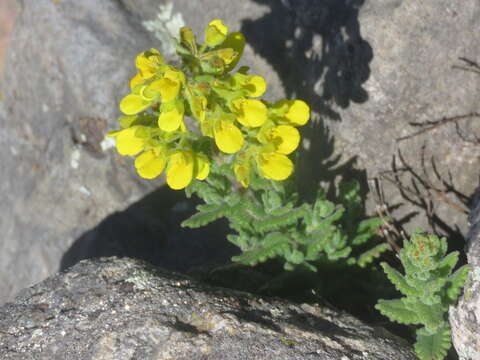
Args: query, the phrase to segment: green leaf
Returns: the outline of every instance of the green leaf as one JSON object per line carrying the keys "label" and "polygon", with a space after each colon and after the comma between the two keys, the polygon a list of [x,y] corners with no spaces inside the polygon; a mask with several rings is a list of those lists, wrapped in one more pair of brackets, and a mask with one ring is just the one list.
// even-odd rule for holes
{"label": "green leaf", "polygon": [[403,299],[403,301],[407,307],[411,310],[415,312],[418,317],[421,324],[425,325],[428,331],[433,332],[442,324],[445,310],[441,303],[433,304],[426,304],[421,301],[423,299],[406,298],[408,299]]}
{"label": "green leaf", "polygon": [[399,323],[406,324],[420,324],[420,319],[414,311],[408,309],[403,302],[402,299],[396,299],[388,300],[380,299],[375,306],[376,309],[380,311],[383,315],[388,317],[391,321],[395,321]]}
{"label": "green leaf", "polygon": [[246,265],[255,265],[258,263],[266,261],[267,259],[282,255],[290,251],[290,247],[289,243],[290,239],[288,236],[278,233],[269,233],[263,241],[259,241],[253,249],[246,251],[242,254],[238,256],[232,257],[232,260]]}
{"label": "green leaf", "polygon": [[449,276],[451,272],[454,268],[458,261],[459,254],[458,251],[454,251],[449,254],[442,259],[438,265],[439,276],[444,277],[445,277]]}
{"label": "green leaf", "polygon": [[360,267],[364,267],[370,263],[376,258],[377,258],[385,251],[389,250],[390,248],[389,244],[385,243],[382,243],[377,245],[371,249],[362,253],[357,259],[357,263]]}
{"label": "green leaf", "polygon": [[181,226],[184,227],[196,228],[204,226],[224,216],[228,208],[225,204],[220,205],[214,204],[206,204],[197,206],[197,210],[199,210],[199,212],[195,214],[188,219],[182,222]]}
{"label": "green leaf", "polygon": [[431,334],[427,332],[425,328],[417,330],[417,340],[414,346],[416,353],[420,360],[442,360],[446,357],[447,353],[451,346],[451,331],[446,323],[441,329],[435,333]]}
{"label": "green leaf", "polygon": [[285,258],[289,263],[296,264],[301,264],[305,260],[304,255],[302,252],[296,249],[294,249],[290,252],[285,254],[286,255]]}
{"label": "green leaf", "polygon": [[420,293],[420,291],[408,285],[404,276],[397,271],[386,263],[382,261],[381,265],[388,278],[399,291],[403,294],[407,296],[418,296]]}
{"label": "green leaf", "polygon": [[287,213],[280,216],[269,216],[264,218],[262,222],[256,224],[257,231],[262,232],[270,232],[279,230],[285,227],[291,227],[295,228],[298,221],[298,219],[302,218],[305,214],[305,207],[300,207],[292,210]]}
{"label": "green leaf", "polygon": [[446,286],[446,293],[450,301],[449,304],[454,304],[459,296],[467,278],[470,270],[470,266],[464,265],[456,271],[448,278]]}

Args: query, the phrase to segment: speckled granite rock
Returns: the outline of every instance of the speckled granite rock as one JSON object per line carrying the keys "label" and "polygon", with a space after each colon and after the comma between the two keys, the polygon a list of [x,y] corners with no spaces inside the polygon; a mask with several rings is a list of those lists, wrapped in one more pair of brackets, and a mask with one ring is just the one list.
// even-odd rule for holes
{"label": "speckled granite rock", "polygon": [[190,360],[239,359],[286,360],[291,359],[348,360],[414,360],[415,356],[407,344],[380,328],[373,328],[344,313],[306,304],[300,305],[274,299],[256,297],[250,294],[221,288],[213,288],[180,275],[160,270],[138,260],[111,258],[83,261],[64,273],[58,274],[20,293],[14,303],[8,303],[0,308],[0,358],[6,360],[19,359],[120,360],[129,359],[156,360],[163,359]]}
{"label": "speckled granite rock", "polygon": [[[83,256],[99,255],[80,248],[76,244],[87,243],[89,249],[101,248],[100,255],[109,255],[104,249],[124,246],[116,243],[97,246],[97,235],[119,228],[116,214],[141,199],[148,203],[150,213],[121,213],[138,222],[131,229],[144,229],[152,241],[149,259],[159,252],[155,240],[165,227],[164,217],[153,216],[151,201],[143,197],[163,181],[142,181],[133,173],[131,160],[119,157],[102,139],[104,132],[115,127],[118,101],[128,90],[128,78],[134,74],[133,58],[140,51],[155,46],[168,53],[168,35],[180,26],[187,23],[199,34],[211,18],[221,18],[233,29],[244,32],[248,40],[244,60],[254,72],[266,76],[269,84],[268,98],[286,96],[306,99],[328,128],[313,126],[304,130],[309,146],[300,169],[306,190],[312,185],[352,171],[352,163],[340,167],[332,154],[342,154],[344,161],[356,155],[359,168],[366,168],[366,173],[352,172],[357,176],[373,178],[391,169],[391,160],[398,146],[415,171],[421,169],[421,151],[426,144],[425,160],[435,156],[440,175],[452,170],[454,189],[468,196],[476,185],[479,146],[459,140],[453,123],[398,144],[394,140],[415,130],[408,122],[421,122],[478,110],[480,77],[473,73],[451,68],[463,57],[478,61],[480,50],[480,9],[476,0],[453,2],[446,0],[418,3],[396,0],[246,0],[239,1],[209,0],[196,1],[188,0],[163,1],[154,0],[22,0],[0,87],[6,110],[0,121],[0,143],[4,150],[0,155],[0,214],[0,302],[10,299],[17,290],[39,281],[57,270],[64,252],[73,263]],[[415,204],[400,195],[395,188],[384,182],[386,200],[391,204],[407,203],[394,216],[418,212],[410,224],[428,229],[424,207],[436,214],[431,217],[438,231],[452,238],[466,228],[465,215],[438,199],[435,192]],[[464,133],[474,134],[480,125],[478,121],[463,120],[460,126]],[[410,185],[408,171],[401,171],[404,185]],[[441,188],[443,183],[431,175],[433,184]],[[432,173],[433,166],[426,160],[428,174]],[[452,191],[445,195],[455,201]],[[107,238],[117,241],[116,233]]]}
{"label": "speckled granite rock", "polygon": [[[154,191],[164,180],[146,181],[136,176],[132,160],[118,156],[111,142],[103,140],[106,132],[118,127],[118,102],[128,91],[128,81],[134,72],[134,58],[141,51],[152,46],[155,39],[119,1],[113,0],[24,0],[19,2],[20,10],[11,39],[4,73],[0,83],[3,110],[0,114],[0,144],[4,150],[0,155],[0,234],[0,304],[12,298],[17,291],[44,279],[62,267],[69,266],[83,258],[114,255],[143,258],[171,269],[184,270],[197,265],[213,254],[216,261],[227,260],[233,253],[223,248],[226,243],[223,231],[211,232],[203,234],[204,241],[179,227],[179,223],[192,211],[192,205],[180,204],[185,198],[183,193],[164,189]],[[182,257],[177,253],[181,247]]]}
{"label": "speckled granite rock", "polygon": [[476,360],[480,359],[480,187],[475,196],[469,219],[471,227],[467,237],[467,252],[468,262],[472,268],[465,286],[463,296],[461,297],[457,306],[450,309],[450,321],[452,326],[453,340],[454,345],[461,360]]}

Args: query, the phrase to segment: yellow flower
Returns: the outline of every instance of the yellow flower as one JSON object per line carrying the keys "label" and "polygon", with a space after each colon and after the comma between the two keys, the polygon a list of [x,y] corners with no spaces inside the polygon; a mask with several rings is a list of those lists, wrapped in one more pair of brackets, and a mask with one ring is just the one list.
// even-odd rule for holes
{"label": "yellow flower", "polygon": [[174,101],[170,103],[162,104],[158,121],[158,125],[161,130],[169,132],[178,130],[179,128],[182,130],[186,128],[183,122],[184,110],[184,104],[180,101]]}
{"label": "yellow flower", "polygon": [[286,125],[280,125],[270,129],[265,137],[262,139],[258,137],[259,141],[263,143],[270,143],[274,144],[276,152],[287,155],[291,153],[296,150],[300,142],[300,134],[298,130],[292,126]]}
{"label": "yellow flower", "polygon": [[224,42],[227,36],[228,31],[228,27],[225,26],[222,21],[217,19],[210,22],[207,27],[205,31],[205,43],[210,47],[214,47],[219,45]]}
{"label": "yellow flower", "polygon": [[109,133],[107,136],[116,138],[116,146],[117,150],[121,155],[134,156],[141,152],[144,148],[145,143],[145,139],[139,137],[135,135],[140,126],[134,126],[132,127]]}
{"label": "yellow flower", "polygon": [[201,154],[196,154],[195,159],[195,166],[194,170],[195,178],[198,180],[203,180],[208,176],[210,169],[210,164],[207,157]]}
{"label": "yellow flower", "polygon": [[228,120],[219,119],[215,121],[213,130],[214,134],[215,142],[219,149],[225,153],[232,154],[238,152],[241,148],[244,142],[243,134],[242,134],[241,130],[236,127],[233,122]]}
{"label": "yellow flower", "polygon": [[138,113],[157,103],[160,99],[164,102],[169,102],[175,99],[180,94],[181,87],[185,80],[185,76],[182,72],[175,69],[167,69],[162,78],[154,81],[147,85],[139,85],[134,87],[133,93],[126,96],[120,101],[120,110],[127,115],[133,115]]}
{"label": "yellow flower", "polygon": [[182,83],[184,83],[185,77],[182,72],[170,69],[165,72],[163,78],[153,81],[148,88],[149,92],[148,95],[155,93],[159,93],[161,98],[162,102],[168,102],[173,100],[179,95]]}
{"label": "yellow flower", "polygon": [[304,101],[300,100],[289,100],[283,99],[274,104],[271,109],[272,113],[277,116],[282,117],[291,124],[295,126],[300,126],[305,125],[308,121],[310,117],[310,108]]}
{"label": "yellow flower", "polygon": [[235,87],[244,90],[246,96],[253,97],[260,97],[265,93],[266,89],[266,82],[264,78],[260,76],[256,75],[250,75],[237,72],[232,77]]}
{"label": "yellow flower", "polygon": [[262,152],[255,157],[255,159],[261,174],[265,178],[279,181],[284,180],[292,174],[293,170],[293,163],[286,155],[275,152]]}
{"label": "yellow flower", "polygon": [[152,150],[147,151],[138,156],[135,160],[135,167],[139,175],[144,178],[149,179],[153,179],[161,174],[165,166],[166,161],[165,156],[161,152],[156,149],[158,151]]}
{"label": "yellow flower", "polygon": [[195,155],[192,151],[182,150],[174,153],[169,157],[166,180],[168,185],[175,190],[179,190],[188,186],[194,177],[200,180],[204,179],[208,176],[209,170],[209,164],[207,158],[202,155]]}
{"label": "yellow flower", "polygon": [[155,75],[158,69],[161,65],[166,64],[160,53],[156,48],[152,48],[148,51],[143,52],[136,57],[135,64],[138,70],[143,78],[147,79]]}
{"label": "yellow flower", "polygon": [[135,62],[138,72],[130,82],[130,87],[132,90],[138,85],[142,83],[156,75],[161,68],[161,66],[165,64],[164,60],[157,49],[152,48],[148,51],[140,53],[136,58]]}
{"label": "yellow flower", "polygon": [[[119,106],[122,112],[127,115],[133,115],[138,113],[148,108],[154,103],[155,99],[153,98],[148,98],[137,93],[129,94],[122,99]],[[142,93],[146,86],[143,86],[140,90]]]}
{"label": "yellow flower", "polygon": [[268,110],[264,103],[258,100],[252,99],[245,99],[241,98],[233,101],[232,104],[234,108],[238,113],[237,119],[242,125],[250,127],[256,127],[260,126],[267,120],[267,116]]}

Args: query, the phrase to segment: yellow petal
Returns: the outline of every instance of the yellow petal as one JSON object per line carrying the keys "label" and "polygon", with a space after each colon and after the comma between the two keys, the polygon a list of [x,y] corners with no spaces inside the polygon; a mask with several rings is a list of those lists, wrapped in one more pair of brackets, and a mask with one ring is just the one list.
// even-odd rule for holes
{"label": "yellow petal", "polygon": [[238,121],[244,126],[255,127],[261,126],[267,119],[267,115],[268,111],[264,103],[258,100],[252,99],[241,99],[234,101],[234,105],[239,111]]}
{"label": "yellow petal", "polygon": [[225,41],[228,31],[228,27],[225,26],[222,21],[217,19],[210,22],[207,27],[205,31],[205,42],[208,46],[213,47],[219,45]]}
{"label": "yellow petal", "polygon": [[219,120],[215,123],[214,130],[214,135],[216,144],[219,149],[223,152],[230,154],[237,152],[240,150],[244,142],[244,139],[242,133],[232,122],[225,120]]}
{"label": "yellow petal", "polygon": [[135,94],[129,94],[122,99],[120,103],[120,109],[124,114],[129,115],[133,115],[139,113],[147,108],[151,105],[151,101],[145,99],[139,95]]}
{"label": "yellow petal", "polygon": [[308,121],[310,117],[310,109],[308,105],[304,101],[298,100],[294,100],[289,102],[290,107],[284,117],[291,123],[295,125],[300,126],[305,125]]}
{"label": "yellow petal", "polygon": [[274,152],[268,153],[262,153],[257,156],[256,160],[261,172],[261,175],[266,178],[279,181],[284,180],[290,176],[293,171],[293,164],[291,160],[285,155]]}
{"label": "yellow petal", "polygon": [[197,154],[195,157],[195,178],[199,180],[203,180],[208,176],[210,169],[210,165],[208,160],[206,156],[201,155]]}
{"label": "yellow petal", "polygon": [[135,166],[139,175],[144,178],[149,179],[153,179],[161,174],[165,166],[165,159],[162,157],[155,154],[154,149],[149,151],[145,152],[138,156],[135,160]]}
{"label": "yellow petal", "polygon": [[246,83],[245,87],[249,93],[248,94],[249,96],[254,97],[259,97],[263,95],[265,93],[266,89],[266,82],[264,78],[260,76],[255,75],[251,75],[249,81]]}
{"label": "yellow petal", "polygon": [[161,130],[169,132],[178,130],[181,126],[183,122],[183,118],[184,112],[183,104],[179,102],[169,111],[162,111],[159,116],[158,125]]}
{"label": "yellow petal", "polygon": [[144,79],[148,79],[154,76],[161,65],[164,61],[160,54],[158,50],[153,48],[149,51],[143,52],[136,57],[135,64],[141,75]]}
{"label": "yellow petal", "polygon": [[129,128],[118,131],[114,136],[116,137],[116,146],[117,150],[121,155],[134,156],[136,155],[144,149],[144,143],[145,143],[144,139],[135,136],[138,126],[134,126]]}
{"label": "yellow petal", "polygon": [[291,153],[298,147],[300,140],[300,134],[298,130],[292,126],[286,125],[281,125],[276,127],[271,130],[271,139],[276,147],[276,152],[287,155]]}
{"label": "yellow petal", "polygon": [[131,91],[133,91],[135,87],[143,83],[145,80],[140,73],[138,73],[131,79],[130,83],[130,87]]}
{"label": "yellow petal", "polygon": [[193,154],[188,151],[179,151],[170,156],[169,160],[169,164],[167,170],[167,175],[166,179],[167,183],[171,188],[175,190],[179,190],[184,188],[189,185],[193,177],[194,163],[193,158]]}
{"label": "yellow petal", "polygon": [[156,92],[160,94],[162,102],[168,102],[174,99],[178,96],[180,89],[180,84],[178,81],[172,80],[168,78],[163,78],[152,82],[149,86],[149,91]]}

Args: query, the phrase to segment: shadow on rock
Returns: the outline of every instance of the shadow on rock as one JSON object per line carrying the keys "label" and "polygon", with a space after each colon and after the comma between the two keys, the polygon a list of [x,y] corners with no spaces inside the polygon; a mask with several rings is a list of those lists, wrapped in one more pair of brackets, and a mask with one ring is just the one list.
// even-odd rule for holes
{"label": "shadow on rock", "polygon": [[361,37],[358,13],[365,0],[254,0],[270,7],[272,12],[257,20],[245,20],[242,25],[242,31],[255,51],[269,62],[279,75],[289,97],[295,96],[306,101],[314,111],[333,120],[341,120],[339,115],[333,108],[333,104],[341,108],[347,108],[351,102],[362,103],[368,100],[368,94],[362,86],[370,76],[369,64],[373,58],[373,51],[370,45]]}
{"label": "shadow on rock", "polygon": [[105,218],[99,225],[85,233],[75,241],[68,251],[63,255],[60,266],[62,271],[74,265],[81,260],[98,257],[109,256],[127,257],[141,259],[169,270],[187,272],[200,267],[227,263],[232,256],[237,255],[238,249],[227,241],[228,226],[225,221],[218,221],[208,226],[197,229],[182,228],[180,224],[195,212],[194,206],[197,202],[186,199],[183,192],[174,191],[165,186],[146,196],[123,211],[114,213]]}

